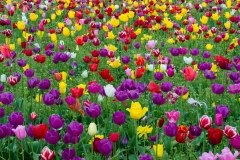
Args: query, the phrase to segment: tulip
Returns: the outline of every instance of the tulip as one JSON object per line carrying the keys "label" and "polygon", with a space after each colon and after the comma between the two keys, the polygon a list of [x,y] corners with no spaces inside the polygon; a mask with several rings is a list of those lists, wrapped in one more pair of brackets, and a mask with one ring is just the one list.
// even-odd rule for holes
{"label": "tulip", "polygon": [[130,112],[130,117],[133,119],[137,120],[143,117],[148,110],[148,108],[146,107],[142,108],[141,104],[138,102],[132,102],[131,104],[131,108],[129,108],[125,109],[129,112]]}
{"label": "tulip", "polygon": [[114,143],[118,142],[119,138],[120,138],[120,134],[111,132],[109,137],[110,141],[112,141]]}
{"label": "tulip", "polygon": [[178,128],[176,124],[177,123],[172,122],[168,122],[165,126],[164,128],[164,132],[166,135],[170,137],[174,137],[177,133]]}
{"label": "tulip", "polygon": [[53,129],[60,130],[64,125],[64,121],[60,115],[54,114],[50,116],[48,120],[49,124]]}
{"label": "tulip", "polygon": [[143,154],[139,156],[139,160],[154,160],[153,157],[149,154]]}
{"label": "tulip", "polygon": [[218,144],[222,141],[223,135],[223,131],[217,128],[209,128],[208,131],[208,138],[209,142],[213,145],[217,145]]}
{"label": "tulip", "polygon": [[113,146],[112,142],[107,139],[103,138],[105,139],[101,139],[98,143],[97,148],[99,152],[100,153],[105,156],[109,155],[110,154],[111,154],[113,147]]}
{"label": "tulip", "polygon": [[2,82],[6,82],[6,75],[4,74],[2,74],[0,78],[1,83]]}
{"label": "tulip", "polygon": [[12,105],[13,99],[14,99],[14,95],[12,93],[8,92],[3,92],[5,93],[1,93],[0,96],[0,102],[5,105]]}
{"label": "tulip", "polygon": [[76,152],[74,148],[65,148],[62,153],[62,157],[64,160],[68,160],[72,159],[76,156]]}
{"label": "tulip", "polygon": [[45,137],[46,142],[48,142],[50,144],[57,144],[57,143],[60,139],[60,135],[57,131],[53,130],[48,130],[46,133],[44,139]]}
{"label": "tulip", "polygon": [[51,150],[46,146],[42,149],[41,155],[40,153],[40,158],[43,160],[53,160],[55,153],[55,152]]}
{"label": "tulip", "polygon": [[184,76],[187,81],[191,81],[195,80],[198,74],[198,72],[197,72],[190,66],[186,67],[185,67],[183,72],[182,72]]}
{"label": "tulip", "polygon": [[217,160],[217,157],[215,156],[214,155],[211,151],[209,153],[205,152],[199,157],[199,160]]}
{"label": "tulip", "polygon": [[0,84],[0,95],[4,89],[4,84]]}
{"label": "tulip", "polygon": [[230,140],[230,145],[234,148],[238,150],[240,149],[240,136],[236,135],[238,136],[236,136]]}
{"label": "tulip", "polygon": [[12,112],[8,118],[8,119],[10,123],[11,124],[15,127],[17,127],[19,125],[23,125],[24,119],[23,114],[22,116],[22,112]]}
{"label": "tulip", "polygon": [[218,126],[222,126],[223,122],[223,118],[222,114],[217,113],[215,116],[215,125]]}
{"label": "tulip", "polygon": [[165,103],[167,99],[163,97],[163,94],[157,93],[153,93],[152,96],[153,103],[157,105],[161,105]]}
{"label": "tulip", "polygon": [[164,74],[160,72],[156,72],[154,75],[154,78],[159,81],[160,81],[164,78]]}
{"label": "tulip", "polygon": [[237,151],[233,152],[235,153],[233,155],[231,151],[228,147],[224,147],[223,151],[222,149],[222,154],[218,154],[217,152],[216,157],[217,157],[221,160],[225,160],[228,159],[233,160],[237,158],[240,153]]}
{"label": "tulip", "polygon": [[184,56],[183,59],[185,63],[189,65],[190,64],[191,64],[193,60],[192,57],[188,57],[188,58]]}
{"label": "tulip", "polygon": [[12,129],[12,130],[15,134],[16,136],[19,140],[23,140],[26,136],[27,134],[25,128],[25,126],[19,125],[18,125],[16,129]]}
{"label": "tulip", "polygon": [[220,105],[216,106],[216,114],[221,114],[223,118],[226,118],[231,111],[227,108],[229,107],[225,105]]}
{"label": "tulip", "polygon": [[51,83],[49,79],[45,79],[41,81],[38,85],[39,89],[42,90],[46,90],[50,88],[51,84]]}
{"label": "tulip", "polygon": [[125,120],[126,120],[126,116],[124,112],[122,112],[118,111],[120,112],[115,112],[113,115],[112,119],[115,124],[120,125],[124,124]]}
{"label": "tulip", "polygon": [[70,144],[68,143],[74,144],[78,143],[80,140],[80,136],[78,136],[74,137],[67,133],[66,132],[63,136],[63,142],[66,144]]}
{"label": "tulip", "polygon": [[6,133],[6,129],[5,125],[0,124],[0,139],[2,139],[6,137],[7,136]]}
{"label": "tulip", "polygon": [[41,139],[44,138],[48,130],[48,126],[45,124],[44,123],[34,126],[31,127],[33,136],[37,139]]}
{"label": "tulip", "polygon": [[74,88],[70,88],[71,94],[72,92],[72,97],[76,98],[80,98],[83,94],[84,90],[85,89],[76,87]]}
{"label": "tulip", "polygon": [[231,139],[237,136],[238,134],[238,132],[236,128],[228,125],[226,125],[223,130],[223,132],[228,139]]}
{"label": "tulip", "polygon": [[90,124],[88,128],[88,134],[91,136],[95,136],[97,132],[97,127],[95,123],[93,122],[91,123]]}
{"label": "tulip", "polygon": [[191,135],[197,137],[201,135],[202,131],[202,130],[199,126],[195,125],[196,126],[191,126],[189,127],[189,131]]}
{"label": "tulip", "polygon": [[169,121],[169,122],[173,122],[176,123],[180,115],[180,112],[178,111],[173,110],[170,112],[165,112],[166,115]]}
{"label": "tulip", "polygon": [[164,151],[163,146],[162,144],[156,144],[158,145],[153,145],[153,149],[155,154],[158,158],[161,158],[163,155],[163,149]]}
{"label": "tulip", "polygon": [[55,102],[54,96],[52,94],[46,93],[43,95],[43,100],[44,104],[48,105],[49,106],[53,105]]}
{"label": "tulip", "polygon": [[85,106],[84,107],[84,108],[86,112],[90,117],[95,118],[99,117],[101,114],[102,110],[100,106],[101,105],[99,105],[95,103],[91,103],[89,107]]}
{"label": "tulip", "polygon": [[83,130],[83,126],[82,123],[79,123],[75,121],[72,121],[67,127],[67,133],[74,137],[76,137],[82,134]]}
{"label": "tulip", "polygon": [[208,115],[203,115],[200,119],[199,121],[200,125],[200,127],[206,130],[207,130],[211,127],[212,123],[212,118],[207,116]]}
{"label": "tulip", "polygon": [[108,84],[105,86],[104,85],[104,90],[107,96],[110,97],[114,97],[116,90],[113,86],[114,85]]}
{"label": "tulip", "polygon": [[88,91],[93,94],[97,94],[99,91],[101,87],[101,85],[99,83],[95,82],[93,84],[92,82],[89,86],[88,84]]}
{"label": "tulip", "polygon": [[32,112],[30,115],[30,119],[33,121],[35,121],[37,119],[38,115],[37,116],[36,112]]}
{"label": "tulip", "polygon": [[4,108],[0,108],[0,118],[4,117],[5,113],[5,109]]}

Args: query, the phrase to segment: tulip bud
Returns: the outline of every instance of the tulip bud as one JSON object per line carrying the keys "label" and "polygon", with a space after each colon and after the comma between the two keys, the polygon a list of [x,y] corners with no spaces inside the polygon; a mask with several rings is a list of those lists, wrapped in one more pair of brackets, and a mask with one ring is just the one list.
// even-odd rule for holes
{"label": "tulip bud", "polygon": [[163,117],[159,120],[158,121],[158,127],[161,128],[163,126],[164,122],[164,118]]}
{"label": "tulip bud", "polygon": [[91,122],[88,128],[88,133],[91,137],[92,136],[96,135],[97,131],[97,127],[95,123],[92,122],[92,124]]}
{"label": "tulip bud", "polygon": [[208,115],[203,115],[200,119],[199,121],[200,125],[200,127],[206,130],[207,130],[211,127],[212,119],[213,118],[206,116]]}
{"label": "tulip bud", "polygon": [[6,75],[4,74],[2,74],[0,80],[2,82],[6,82]]}
{"label": "tulip bud", "polygon": [[50,149],[46,146],[42,149],[42,154],[41,152],[40,157],[42,160],[47,160],[45,159],[49,160],[52,160],[54,158],[55,152]]}
{"label": "tulip bud", "polygon": [[88,76],[88,71],[86,70],[84,71],[83,71],[81,75],[83,78],[87,78]]}
{"label": "tulip bud", "polygon": [[222,114],[216,114],[215,117],[215,125],[218,126],[222,126],[223,122],[223,118]]}
{"label": "tulip bud", "polygon": [[30,119],[33,121],[35,121],[37,119],[38,115],[37,116],[36,112],[32,112],[30,115]]}

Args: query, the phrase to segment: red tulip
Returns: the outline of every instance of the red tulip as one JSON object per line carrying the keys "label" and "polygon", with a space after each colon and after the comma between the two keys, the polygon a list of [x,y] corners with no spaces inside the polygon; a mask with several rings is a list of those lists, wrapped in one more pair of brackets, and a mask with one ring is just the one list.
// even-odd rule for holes
{"label": "red tulip", "polygon": [[83,94],[84,89],[83,88],[79,88],[77,87],[75,88],[70,88],[70,90],[72,94],[73,97],[76,98],[80,98]]}
{"label": "red tulip", "polygon": [[45,62],[46,61],[46,57],[43,55],[38,55],[36,56],[35,57],[35,61],[36,61],[41,64]]}
{"label": "red tulip", "polygon": [[161,128],[163,126],[164,122],[164,117],[163,117],[159,120],[158,121],[158,127]]}
{"label": "red tulip", "polygon": [[55,153],[55,152],[51,150],[46,146],[42,149],[42,153],[40,154],[40,158],[43,160],[53,160]]}
{"label": "red tulip", "polygon": [[97,57],[93,57],[92,62],[93,63],[98,64],[100,61]]}
{"label": "red tulip", "polygon": [[33,136],[37,139],[41,139],[44,138],[48,130],[48,128],[47,124],[41,123],[43,124],[35,125],[37,126],[32,126],[32,132]]}
{"label": "red tulip", "polygon": [[3,62],[4,61],[4,57],[1,53],[0,58],[0,62]]}
{"label": "red tulip", "polygon": [[203,115],[200,119],[199,121],[200,125],[200,127],[206,130],[207,130],[211,127],[212,123],[212,118],[207,116],[208,115]]}
{"label": "red tulip", "polygon": [[120,135],[121,134],[115,133],[110,133],[110,138],[109,136],[110,141],[114,142],[118,142]]}
{"label": "red tulip", "polygon": [[98,57],[99,55],[99,51],[97,50],[93,50],[92,52],[91,50],[91,55],[94,57]]}
{"label": "red tulip", "polygon": [[187,81],[191,81],[195,80],[196,76],[197,78],[198,73],[190,66],[184,68],[186,69],[181,73],[183,73],[185,78]]}
{"label": "red tulip", "polygon": [[30,57],[31,55],[32,57],[32,50],[30,49],[26,49],[28,50],[24,50],[23,52],[25,55]]}
{"label": "red tulip", "polygon": [[76,40],[77,45],[83,46],[82,45],[84,44],[83,37],[78,36],[77,35]]}
{"label": "red tulip", "polygon": [[84,56],[83,60],[85,63],[89,63],[91,61],[91,57],[87,56]]}
{"label": "red tulip", "polygon": [[228,125],[227,124],[224,128],[223,132],[228,139],[231,139],[238,135],[237,129],[234,127]]}
{"label": "red tulip", "polygon": [[54,77],[57,81],[61,81],[62,79],[62,73],[54,73]]}
{"label": "red tulip", "polygon": [[38,115],[34,112],[33,111],[30,115],[30,119],[33,121],[35,121],[37,119]]}
{"label": "red tulip", "polygon": [[12,86],[15,86],[13,85],[17,84],[17,77],[11,76],[10,75],[7,79],[8,83]]}
{"label": "red tulip", "polygon": [[145,61],[143,57],[142,56],[138,56],[137,59],[138,60],[134,63],[138,66],[144,66]]}
{"label": "red tulip", "polygon": [[142,77],[145,71],[145,68],[141,67],[139,67],[138,69],[137,67],[136,74],[136,78],[138,79]]}
{"label": "red tulip", "polygon": [[217,128],[212,128],[208,129],[208,138],[209,142],[213,145],[216,145],[220,143],[223,137],[223,131]]}
{"label": "red tulip", "polygon": [[160,86],[152,81],[150,81],[147,87],[149,92],[154,93],[160,93],[161,91],[160,90]]}
{"label": "red tulip", "polygon": [[9,46],[7,44],[3,44],[5,45],[0,46],[0,50],[2,54],[5,58],[11,58],[12,55],[11,55]]}
{"label": "red tulip", "polygon": [[94,63],[92,64],[91,65],[90,63],[89,68],[91,72],[96,72],[98,69],[98,64]]}
{"label": "red tulip", "polygon": [[110,76],[110,70],[106,69],[103,70],[98,72],[100,76],[104,79],[108,79]]}
{"label": "red tulip", "polygon": [[100,40],[98,38],[94,38],[92,41],[92,44],[95,46],[99,46],[100,44]]}
{"label": "red tulip", "polygon": [[109,83],[113,81],[114,79],[114,77],[113,76],[109,76],[107,80],[108,83],[109,81]]}
{"label": "red tulip", "polygon": [[178,129],[176,136],[176,141],[179,143],[185,143],[187,135],[188,129],[186,126],[179,126]]}

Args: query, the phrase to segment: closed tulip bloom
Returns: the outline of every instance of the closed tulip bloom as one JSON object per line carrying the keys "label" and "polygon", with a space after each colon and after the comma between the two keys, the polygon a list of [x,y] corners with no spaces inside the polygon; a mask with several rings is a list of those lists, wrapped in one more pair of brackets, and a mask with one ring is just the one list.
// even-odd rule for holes
{"label": "closed tulip bloom", "polygon": [[221,95],[224,91],[225,90],[224,85],[220,84],[219,84],[215,82],[216,83],[212,84],[211,89],[212,87],[212,92],[219,95],[220,93]]}
{"label": "closed tulip bloom", "polygon": [[139,156],[139,160],[154,160],[153,157],[149,154],[143,154]]}
{"label": "closed tulip bloom", "polygon": [[209,153],[205,152],[199,157],[199,160],[217,160],[217,157],[210,151]]}
{"label": "closed tulip bloom", "polygon": [[197,125],[193,126],[191,126],[189,127],[189,131],[191,135],[197,137],[201,135],[202,131],[202,129]]}
{"label": "closed tulip bloom", "polygon": [[140,95],[140,93],[136,90],[128,90],[127,93],[129,99],[134,100],[138,99]]}
{"label": "closed tulip bloom", "polygon": [[92,122],[92,124],[91,122],[88,128],[88,134],[91,136],[95,136],[97,132],[97,125],[96,124]]}
{"label": "closed tulip bloom", "polygon": [[164,127],[164,132],[167,136],[172,137],[173,137],[177,134],[178,126],[177,127],[176,123],[172,122],[168,122]]}
{"label": "closed tulip bloom", "polygon": [[14,132],[16,136],[19,140],[23,140],[26,136],[27,134],[25,128],[25,126],[19,125],[18,126],[16,129],[12,129],[13,133]]}
{"label": "closed tulip bloom", "polygon": [[83,126],[82,123],[78,123],[77,121],[72,121],[67,127],[67,133],[74,137],[76,137],[82,134],[83,130]]}
{"label": "closed tulip bloom", "polygon": [[43,124],[36,125],[31,127],[33,136],[37,139],[41,139],[44,138],[48,130],[48,126],[46,124],[42,123]]}
{"label": "closed tulip bloom", "polygon": [[54,114],[50,116],[48,120],[49,124],[53,129],[60,130],[64,125],[64,121],[60,115]]}
{"label": "closed tulip bloom", "polygon": [[212,118],[207,116],[208,115],[203,115],[200,119],[199,121],[200,125],[200,127],[206,130],[207,130],[211,127],[212,123]]}
{"label": "closed tulip bloom", "polygon": [[119,138],[120,138],[120,134],[119,133],[115,133],[111,132],[109,136],[110,141],[112,141],[114,143],[118,142]]}
{"label": "closed tulip bloom", "polygon": [[164,74],[160,72],[156,72],[154,75],[154,78],[159,81],[160,81],[164,78]]}
{"label": "closed tulip bloom", "polygon": [[27,66],[26,65],[26,60],[24,59],[20,59],[17,61],[18,65],[18,66],[23,67]]}
{"label": "closed tulip bloom", "polygon": [[228,139],[231,139],[237,136],[238,134],[238,132],[236,128],[228,125],[226,125],[223,130],[223,132]]}
{"label": "closed tulip bloom", "polygon": [[185,57],[185,55],[183,59],[185,63],[189,65],[190,64],[191,64],[193,60],[192,57]]}
{"label": "closed tulip bloom", "polygon": [[30,69],[26,69],[24,72],[24,75],[29,78],[33,77],[34,75],[34,70],[33,70],[29,68]]}
{"label": "closed tulip bloom", "polygon": [[107,139],[103,138],[105,139],[101,139],[98,143],[97,148],[100,154],[105,155],[103,156],[107,156],[111,154],[113,147],[113,145],[111,141]]}
{"label": "closed tulip bloom", "polygon": [[58,99],[60,95],[60,94],[59,90],[58,90],[54,88],[53,87],[49,93],[53,95],[54,97],[54,99]]}
{"label": "closed tulip bloom", "polygon": [[223,131],[217,128],[211,128],[209,129],[208,130],[208,139],[210,143],[210,144],[215,145],[219,144],[222,140],[223,136]]}
{"label": "closed tulip bloom", "polygon": [[50,88],[51,84],[51,83],[49,79],[45,79],[41,81],[38,85],[39,89],[42,90],[46,90]]}
{"label": "closed tulip bloom", "polygon": [[52,144],[57,144],[57,143],[60,139],[60,134],[56,131],[52,129],[53,130],[48,130],[47,133],[46,132],[44,139],[45,137],[46,142],[49,142],[47,143],[54,145]]}
{"label": "closed tulip bloom", "polygon": [[190,54],[194,56],[197,56],[199,53],[199,49],[195,48],[194,48],[190,50]]}
{"label": "closed tulip bloom", "polygon": [[29,137],[34,138],[34,136],[32,132],[32,127],[33,125],[32,124],[28,124],[27,134]]}
{"label": "closed tulip bloom", "polygon": [[216,114],[215,117],[215,125],[218,126],[222,126],[223,122],[223,118],[222,114]]}
{"label": "closed tulip bloom", "polygon": [[80,136],[74,137],[67,133],[64,134],[62,140],[63,138],[63,143],[66,144],[71,144],[69,143],[74,144],[75,144],[79,142],[80,140]]}
{"label": "closed tulip bloom", "polygon": [[0,102],[5,105],[12,105],[13,100],[14,98],[14,94],[13,94],[10,92],[4,92],[0,94]]}
{"label": "closed tulip bloom", "polygon": [[182,96],[186,94],[188,91],[188,89],[184,86],[178,86],[180,87],[176,87],[174,90],[174,91],[178,96]]}
{"label": "closed tulip bloom", "polygon": [[238,72],[233,72],[229,74],[229,78],[233,81],[235,81],[239,79],[240,75],[240,73]]}
{"label": "closed tulip bloom", "polygon": [[62,158],[65,160],[71,160],[72,159],[76,156],[76,152],[74,148],[65,148],[62,153]]}
{"label": "closed tulip bloom", "polygon": [[41,155],[40,153],[40,158],[43,160],[53,160],[55,153],[55,152],[50,149],[46,146],[42,149]]}
{"label": "closed tulip bloom", "polygon": [[212,80],[216,79],[216,76],[214,72],[210,70],[205,70],[204,73],[204,77],[205,75],[206,79]]}
{"label": "closed tulip bloom", "polygon": [[130,62],[130,57],[128,56],[123,56],[121,60],[122,60],[122,63],[127,64]]}
{"label": "closed tulip bloom", "polygon": [[113,85],[109,84],[105,86],[104,85],[104,90],[107,96],[110,97],[114,97],[116,90]]}
{"label": "closed tulip bloom", "polygon": [[6,78],[7,80],[6,74],[2,74],[0,78],[1,83],[2,82],[6,82]]}
{"label": "closed tulip bloom", "polygon": [[70,88],[70,90],[72,94],[73,97],[76,98],[80,98],[83,94],[84,90],[85,89],[76,87],[74,88]]}
{"label": "closed tulip bloom", "polygon": [[198,64],[198,69],[203,71],[206,70],[210,70],[212,67],[212,63],[208,62],[202,62]]}
{"label": "closed tulip bloom", "polygon": [[95,82],[93,84],[92,82],[89,86],[88,84],[88,91],[93,94],[97,94],[99,91],[101,87],[101,85],[99,83]]}
{"label": "closed tulip bloom", "polygon": [[76,98],[75,98],[72,96],[67,96],[65,99],[65,100],[68,105],[72,105],[76,104]]}
{"label": "closed tulip bloom", "polygon": [[240,136],[239,135],[235,136],[235,137],[231,139],[230,144],[233,148],[239,150],[240,148]]}
{"label": "closed tulip bloom", "polygon": [[163,94],[159,93],[153,93],[152,96],[152,100],[154,104],[159,105],[163,105],[166,101],[167,99],[163,97]]}
{"label": "closed tulip bloom", "polygon": [[124,124],[126,119],[126,116],[124,112],[118,111],[114,113],[112,119],[115,124],[120,125]]}
{"label": "closed tulip bloom", "polygon": [[5,131],[6,136],[13,136],[14,134],[15,133],[11,130],[17,127],[15,127],[15,126],[10,123],[5,123],[7,124],[4,124],[6,130]]}
{"label": "closed tulip bloom", "polygon": [[40,82],[39,78],[37,77],[32,77],[34,78],[28,79],[28,87],[31,88],[35,88]]}
{"label": "closed tulip bloom", "polygon": [[131,108],[129,108],[125,109],[129,112],[130,112],[130,117],[133,119],[137,120],[143,117],[148,110],[148,108],[146,107],[142,108],[141,104],[138,102],[132,102],[131,104]]}
{"label": "closed tulip bloom", "polygon": [[240,94],[240,83],[236,84],[230,84],[228,87],[228,92],[231,94]]}
{"label": "closed tulip bloom", "polygon": [[162,82],[161,87],[160,87],[163,92],[168,92],[172,90],[173,84],[170,82]]}
{"label": "closed tulip bloom", "polygon": [[5,113],[5,109],[4,108],[0,108],[0,118],[4,117]]}
{"label": "closed tulip bloom", "polygon": [[12,112],[8,118],[9,122],[15,127],[17,127],[19,125],[23,125],[24,119],[23,114],[22,116],[22,112]]}
{"label": "closed tulip bloom", "polygon": [[100,116],[101,114],[102,109],[101,109],[100,105],[99,105],[95,103],[91,103],[89,107],[85,106],[84,107],[85,110],[88,115],[92,118],[96,118]]}
{"label": "closed tulip bloom", "polygon": [[46,93],[43,95],[43,100],[44,104],[48,105],[49,106],[53,105],[55,102],[54,96],[52,94]]}
{"label": "closed tulip bloom", "polygon": [[7,136],[6,133],[6,129],[5,125],[0,124],[0,139],[2,139],[6,137]]}
{"label": "closed tulip bloom", "polygon": [[155,154],[158,158],[161,158],[163,155],[163,150],[164,152],[163,145],[164,144],[156,144],[158,145],[153,145],[153,149]]}
{"label": "closed tulip bloom", "polygon": [[118,89],[115,93],[115,96],[118,101],[124,101],[128,99],[128,95],[126,91],[118,91]]}

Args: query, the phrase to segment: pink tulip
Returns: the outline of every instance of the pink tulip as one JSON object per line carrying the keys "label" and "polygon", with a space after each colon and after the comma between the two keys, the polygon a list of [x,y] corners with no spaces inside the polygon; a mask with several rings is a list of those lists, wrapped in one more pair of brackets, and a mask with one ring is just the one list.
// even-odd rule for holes
{"label": "pink tulip", "polygon": [[199,160],[215,160],[218,158],[216,157],[215,157],[213,153],[210,151],[209,153],[205,152],[202,154],[203,155],[199,157]]}
{"label": "pink tulip", "polygon": [[157,42],[156,40],[149,40],[146,45],[148,45],[146,46],[150,49],[154,49],[155,46]]}
{"label": "pink tulip", "polygon": [[239,153],[238,151],[235,151],[233,155],[228,147],[226,147],[222,150],[222,154],[216,154],[216,157],[220,159],[221,160],[234,160],[238,157]]}
{"label": "pink tulip", "polygon": [[27,132],[26,134],[25,126],[19,125],[18,125],[16,129],[12,129],[12,130],[15,134],[16,136],[19,140],[23,140],[26,136]]}
{"label": "pink tulip", "polygon": [[178,119],[180,115],[180,112],[178,111],[173,110],[170,112],[165,112],[167,117],[169,121],[170,122],[174,122],[175,124]]}
{"label": "pink tulip", "polygon": [[222,126],[223,122],[223,118],[222,114],[218,114],[218,112],[215,116],[215,125],[218,126]]}

